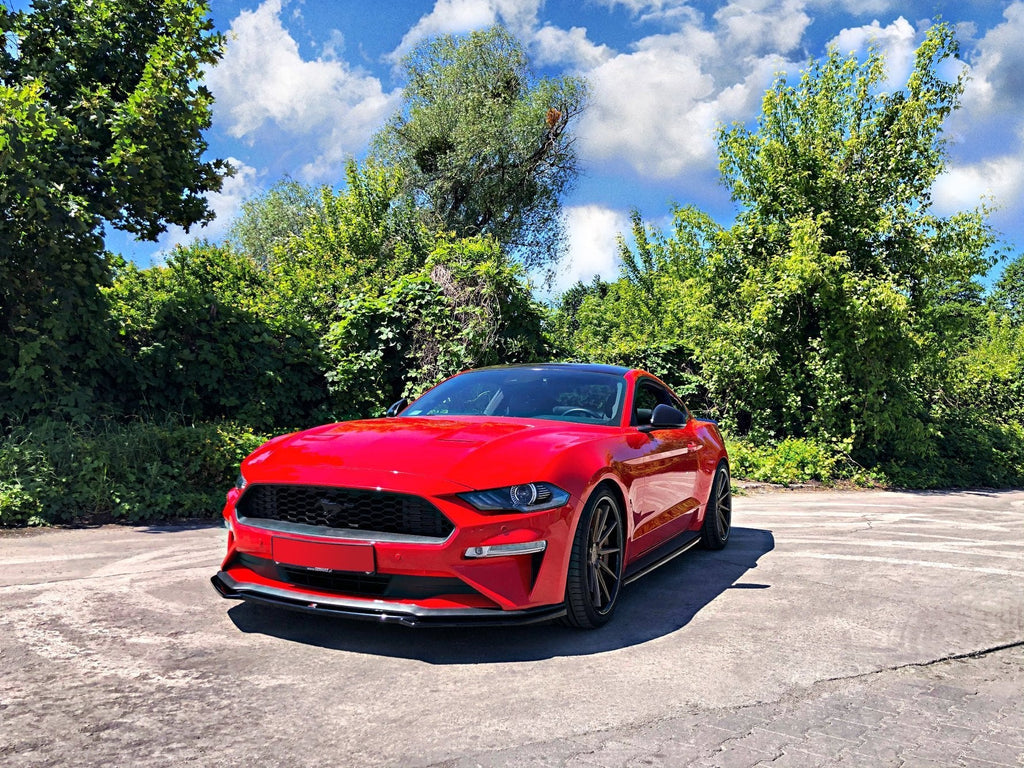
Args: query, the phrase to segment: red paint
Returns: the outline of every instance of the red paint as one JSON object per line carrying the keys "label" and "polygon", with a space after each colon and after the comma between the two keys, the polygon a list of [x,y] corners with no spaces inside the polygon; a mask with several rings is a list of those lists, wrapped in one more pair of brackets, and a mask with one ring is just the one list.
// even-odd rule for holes
{"label": "red paint", "polygon": [[[242,462],[247,491],[260,484],[351,488],[414,495],[430,501],[455,527],[445,540],[403,541],[365,529],[355,538],[338,529],[271,530],[260,520],[239,521],[236,506],[243,493],[230,491],[223,513],[232,531],[222,570],[238,582],[277,588],[316,600],[327,592],[275,579],[271,570],[275,561],[336,574],[372,572],[377,577],[441,578],[439,594],[386,597],[387,601],[429,608],[433,606],[495,607],[507,611],[561,604],[565,598],[566,575],[577,522],[588,497],[600,483],[612,484],[623,498],[626,530],[626,566],[651,548],[683,533],[700,530],[715,470],[728,456],[715,424],[690,417],[684,428],[644,432],[630,425],[634,387],[638,377],[654,378],[638,370],[621,371],[625,395],[620,421],[612,426],[543,419],[490,416],[412,416],[331,424],[271,440]],[[565,507],[528,513],[481,512],[455,494],[536,482],[551,483],[571,494]],[[464,556],[467,548],[535,542],[548,542],[543,553],[472,559]],[[368,596],[341,591],[328,594],[363,600]]]}

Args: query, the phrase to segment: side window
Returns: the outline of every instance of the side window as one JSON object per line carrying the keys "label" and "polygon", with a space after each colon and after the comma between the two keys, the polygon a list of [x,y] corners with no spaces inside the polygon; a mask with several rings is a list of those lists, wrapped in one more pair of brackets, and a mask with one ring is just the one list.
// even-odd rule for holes
{"label": "side window", "polygon": [[637,386],[634,398],[632,424],[637,425],[649,424],[655,407],[659,404],[665,404],[685,412],[683,404],[661,385],[649,379],[642,379],[637,382]]}

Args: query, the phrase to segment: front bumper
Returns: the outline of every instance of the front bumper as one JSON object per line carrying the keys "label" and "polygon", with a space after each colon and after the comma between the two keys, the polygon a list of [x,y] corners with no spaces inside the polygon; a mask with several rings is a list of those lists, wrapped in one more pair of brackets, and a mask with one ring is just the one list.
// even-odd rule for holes
{"label": "front bumper", "polygon": [[491,608],[429,608],[401,602],[347,598],[338,596],[300,594],[291,590],[248,582],[239,582],[222,570],[211,579],[213,586],[223,598],[238,599],[301,611],[383,623],[392,623],[410,626],[452,627],[457,626],[500,626],[533,624],[548,621],[566,615],[564,605],[547,606],[522,610],[504,611]]}
{"label": "front bumper", "polygon": [[222,596],[356,618],[413,625],[511,624],[540,622],[562,615],[566,575],[578,500],[573,499],[564,507],[525,514],[483,514],[455,495],[425,495],[455,526],[445,539],[409,534],[386,534],[369,530],[345,529],[240,517],[236,505],[241,494],[231,491],[223,513],[228,531],[227,555],[212,582]]}

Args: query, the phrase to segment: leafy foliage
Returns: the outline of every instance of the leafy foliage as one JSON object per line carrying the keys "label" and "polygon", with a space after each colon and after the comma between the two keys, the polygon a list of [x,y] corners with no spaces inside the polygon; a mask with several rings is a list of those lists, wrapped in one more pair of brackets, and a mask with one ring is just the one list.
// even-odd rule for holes
{"label": "leafy foliage", "polygon": [[559,198],[575,180],[577,163],[569,126],[585,106],[585,84],[576,78],[536,79],[531,72],[521,44],[499,25],[461,38],[448,35],[429,40],[412,51],[404,61],[407,84],[403,94],[403,108],[374,139],[379,156],[404,170],[407,183],[420,206],[431,214],[431,225],[460,237],[488,234],[520,256],[528,266],[549,264],[554,259],[560,238]]}
{"label": "leafy foliage", "polygon": [[[941,126],[963,92],[963,79],[947,81],[937,75],[957,51],[951,28],[939,23],[926,34],[905,87],[893,93],[884,92],[884,62],[876,52],[862,62],[832,52],[809,66],[795,86],[780,78],[766,94],[756,128],[737,125],[720,129],[721,171],[742,211],[727,231],[696,210],[678,208],[668,236],[648,227],[634,214],[632,247],[622,249],[622,278],[608,286],[578,287],[556,319],[556,326],[573,329],[567,346],[583,358],[647,365],[722,420],[730,432],[761,448],[740,452],[768,474],[836,476],[825,455],[845,466],[874,468],[880,476],[911,485],[1019,482],[1024,476],[1018,443],[1020,390],[1014,382],[1021,362],[1012,313],[1017,272],[1011,269],[987,310],[978,278],[990,267],[993,239],[984,208],[941,218],[930,211],[931,184],[943,167]],[[819,456],[790,471],[795,445]]]}
{"label": "leafy foliage", "polygon": [[754,443],[744,438],[729,440],[729,454],[731,469],[734,476],[757,481],[788,485],[817,482],[832,483],[843,481],[861,485],[871,485],[884,481],[884,476],[866,470],[851,459],[842,449],[807,438],[786,438],[776,443]]}
{"label": "leafy foliage", "polygon": [[722,127],[719,136],[722,173],[742,211],[728,229],[693,207],[676,207],[666,233],[633,216],[631,241],[620,241],[621,277],[573,286],[550,314],[532,299],[523,265],[549,265],[559,239],[558,200],[577,174],[570,125],[585,104],[582,81],[534,79],[521,45],[501,29],[427,42],[408,57],[404,108],[376,138],[377,160],[348,164],[341,192],[284,181],[245,205],[227,243],[179,247],[163,265],[141,269],[102,251],[105,223],[151,238],[170,222],[186,226],[208,219],[204,194],[218,188],[225,164],[201,161],[211,98],[198,83],[222,44],[196,0],[39,0],[29,12],[0,11],[0,206],[0,525],[213,515],[240,459],[269,434],[335,418],[368,417],[466,367],[557,358],[619,363],[651,369],[728,429],[734,475],[781,482],[890,482],[919,486],[1024,483],[1024,340],[1021,259],[1012,261],[987,299],[979,283],[994,242],[984,208],[939,218],[930,209],[930,187],[943,166],[941,123],[958,102],[964,83],[937,76],[957,50],[952,31],[940,23],[927,34],[905,88],[884,92],[884,62],[873,52],[863,62],[831,52],[792,85],[781,77],[766,94],[758,125]]}
{"label": "leafy foliage", "polygon": [[318,190],[291,179],[283,179],[265,193],[242,202],[240,213],[231,226],[229,239],[233,246],[263,267],[269,267],[275,252],[286,251],[290,239],[301,235],[309,225],[319,214],[322,195]]}
{"label": "leafy foliage", "polygon": [[327,391],[318,351],[318,337],[309,325],[281,310],[270,279],[250,258],[228,248],[201,243],[176,250],[165,265],[142,270],[121,261],[114,285],[107,291],[112,319],[116,325],[124,361],[119,391],[123,411],[158,419],[170,414],[186,420],[216,420],[230,418],[266,431],[286,425],[299,425],[326,416]]}
{"label": "leafy foliage", "polygon": [[726,240],[726,234],[709,216],[689,206],[674,209],[672,238],[644,225],[638,213],[633,214],[633,248],[620,240],[621,279],[609,285],[596,281],[589,286],[578,285],[562,300],[553,322],[558,337],[567,343],[562,355],[581,361],[599,360],[611,363],[644,368],[661,377],[700,411],[711,409],[704,377],[708,374],[702,359],[708,348],[703,342],[720,329],[713,328],[718,319],[711,307],[714,294],[730,290],[727,284],[716,284],[708,275],[721,270],[717,247]]}
{"label": "leafy foliage", "polygon": [[316,334],[322,336],[336,319],[337,308],[353,294],[361,292],[377,295],[403,275],[415,271],[423,265],[435,239],[424,227],[411,201],[403,192],[403,176],[400,170],[371,162],[361,167],[352,161],[346,168],[347,187],[337,194],[326,188],[321,189],[317,212],[306,224],[301,233],[275,246],[270,265],[271,279],[282,303],[282,311],[308,322]]}
{"label": "leafy foliage", "polygon": [[997,282],[989,299],[989,304],[992,309],[1002,315],[1006,316],[1013,325],[1020,326],[1024,325],[1024,256],[1019,255],[1008,264]]}
{"label": "leafy foliage", "polygon": [[323,345],[334,366],[327,375],[343,416],[381,415],[386,406],[402,397],[414,397],[443,378],[468,368],[504,363],[535,361],[544,357],[545,345],[542,330],[543,311],[532,299],[518,268],[509,263],[495,242],[488,238],[439,242],[421,270],[401,278],[381,295],[357,294],[341,305],[342,316],[331,328]]}
{"label": "leafy foliage", "polygon": [[75,522],[136,522],[175,518],[210,517],[223,506],[225,491],[231,486],[241,460],[269,437],[255,432],[247,425],[228,422],[195,425],[170,422],[121,424],[101,419],[84,428],[63,421],[39,420],[30,428],[17,426],[0,437],[0,527]]}
{"label": "leafy foliage", "polygon": [[125,358],[120,385],[122,409],[128,413],[193,420],[236,419],[263,430],[380,413],[392,400],[424,389],[445,376],[471,366],[540,357],[544,349],[541,308],[532,301],[520,269],[509,263],[499,246],[491,238],[430,238],[400,190],[401,174],[377,165],[362,167],[349,166],[349,186],[339,194],[321,189],[317,211],[298,234],[275,246],[267,266],[232,247],[204,243],[176,250],[166,265],[142,270],[121,262],[113,287],[106,292]]}
{"label": "leafy foliage", "polygon": [[206,145],[201,132],[209,125],[211,96],[199,83],[204,68],[218,59],[221,43],[206,15],[206,4],[192,0],[119,0],[37,0],[29,11],[0,10],[0,32],[5,40],[0,61],[0,204],[5,210],[0,226],[0,420],[57,410],[74,415],[89,411],[96,391],[109,384],[106,375],[111,349],[100,287],[109,281],[109,263],[102,250],[103,222],[152,240],[171,222],[186,227],[211,218],[204,193],[218,189],[227,164],[200,160]]}
{"label": "leafy foliage", "polygon": [[[544,354],[543,311],[532,299],[523,274],[492,236],[438,235],[409,191],[407,170],[397,165],[349,163],[344,190],[314,189],[286,181],[246,205],[228,244],[201,243],[174,250],[166,264],[141,269],[101,250],[104,223],[153,238],[170,222],[186,226],[209,218],[203,194],[218,187],[224,164],[200,162],[211,99],[200,83],[202,66],[216,60],[221,43],[205,16],[205,5],[187,0],[58,3],[40,0],[29,13],[0,12],[6,44],[0,52],[0,197],[9,215],[0,223],[1,369],[0,525],[213,514],[239,460],[268,433],[343,416],[367,416],[380,411],[389,396],[419,392],[449,373],[474,365],[538,358]],[[549,181],[541,192],[506,200],[486,216],[526,228],[539,204],[553,212],[563,181]],[[532,83],[506,106],[516,121],[537,122],[524,103],[561,93],[559,85]],[[541,133],[520,125],[519,134],[558,147],[570,113],[540,115]],[[533,146],[534,181],[546,172],[547,151]]]}
{"label": "leafy foliage", "polygon": [[766,94],[757,132],[738,126],[721,131],[722,173],[745,208],[733,230],[734,258],[741,277],[737,292],[719,308],[738,324],[747,349],[756,350],[754,388],[737,406],[749,412],[754,433],[769,436],[809,434],[827,438],[853,438],[855,452],[869,462],[916,459],[929,441],[926,373],[936,352],[969,337],[973,308],[980,306],[981,288],[974,280],[990,266],[985,254],[992,239],[978,212],[941,219],[928,213],[931,182],[943,167],[940,132],[943,119],[958,103],[963,81],[946,82],[935,75],[940,63],[957,52],[950,27],[935,25],[917,52],[915,66],[904,89],[890,95],[880,91],[885,67],[875,52],[863,64],[832,51],[823,61],[812,64],[795,88],[781,80]]}

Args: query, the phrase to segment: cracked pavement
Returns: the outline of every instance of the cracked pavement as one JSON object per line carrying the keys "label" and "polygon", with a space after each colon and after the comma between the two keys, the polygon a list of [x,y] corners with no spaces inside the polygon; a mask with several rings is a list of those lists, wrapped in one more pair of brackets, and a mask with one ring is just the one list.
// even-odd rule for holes
{"label": "cracked pavement", "polygon": [[208,585],[222,554],[224,531],[209,525],[4,532],[0,537],[0,761],[6,766],[320,765],[483,766],[1024,766],[1024,491],[947,493],[785,492],[736,498],[733,540],[723,553],[693,551],[625,589],[616,619],[601,631],[580,633],[557,625],[502,629],[420,630],[341,621],[224,601]]}
{"label": "cracked pavement", "polygon": [[1024,654],[1019,644],[1008,648],[931,664],[906,666],[817,684],[770,703],[692,712],[651,722],[440,762],[444,768],[471,768],[514,765],[559,766],[698,766],[702,768],[813,766],[1015,766],[1024,765],[1024,714],[1021,699],[1024,688]]}

